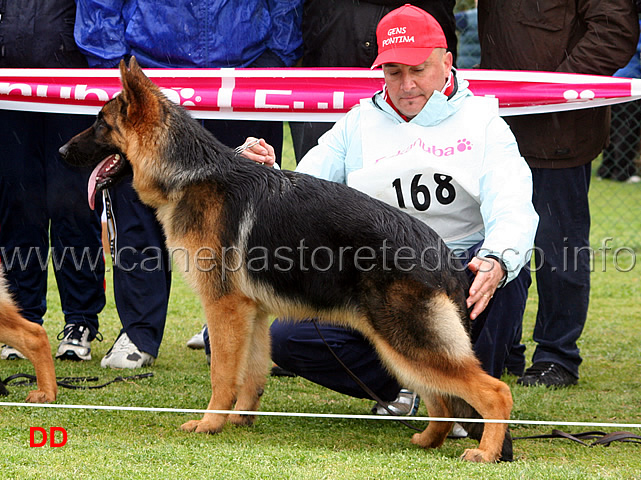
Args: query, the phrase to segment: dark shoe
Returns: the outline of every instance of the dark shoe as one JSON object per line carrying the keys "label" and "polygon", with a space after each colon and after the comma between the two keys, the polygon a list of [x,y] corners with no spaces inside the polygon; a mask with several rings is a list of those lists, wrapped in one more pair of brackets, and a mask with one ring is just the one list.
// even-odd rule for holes
{"label": "dark shoe", "polygon": [[270,375],[276,377],[297,377],[297,374],[274,364],[271,369]]}
{"label": "dark shoe", "polygon": [[577,384],[578,379],[566,369],[560,365],[552,362],[537,362],[527,369],[522,377],[517,380],[517,384],[524,386],[531,386],[542,385],[548,387],[565,387]]}
{"label": "dark shoe", "polygon": [[91,360],[91,340],[89,340],[91,332],[88,326],[80,324],[67,324],[62,331],[58,335],[58,340],[61,340],[55,358],[63,360],[83,361],[87,361]]}
{"label": "dark shoe", "polygon": [[501,456],[498,462],[514,462],[513,451],[513,447],[511,434],[509,428],[506,431],[504,440],[502,448]]}

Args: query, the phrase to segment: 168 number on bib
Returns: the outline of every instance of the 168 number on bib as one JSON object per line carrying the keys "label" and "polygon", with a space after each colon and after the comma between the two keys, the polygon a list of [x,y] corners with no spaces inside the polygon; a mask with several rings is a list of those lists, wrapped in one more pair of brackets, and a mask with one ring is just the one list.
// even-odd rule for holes
{"label": "168 number on bib", "polygon": [[[431,203],[431,195],[430,190],[427,185],[419,183],[423,174],[416,174],[411,181],[410,190],[411,201],[414,208],[419,211],[424,211],[428,209]],[[436,183],[435,195],[438,202],[443,205],[447,205],[453,202],[456,196],[456,192],[454,187],[451,182],[452,178],[450,175],[437,174],[433,174],[433,178]],[[391,184],[395,188],[398,202],[399,208],[407,208],[403,194],[401,183],[401,178],[397,178]]]}

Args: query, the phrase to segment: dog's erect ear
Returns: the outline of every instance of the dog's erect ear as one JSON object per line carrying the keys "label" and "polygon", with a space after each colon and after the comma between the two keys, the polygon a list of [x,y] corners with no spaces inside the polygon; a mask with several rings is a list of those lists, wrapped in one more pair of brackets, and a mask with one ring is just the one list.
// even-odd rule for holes
{"label": "dog's erect ear", "polygon": [[121,78],[123,89],[121,93],[123,96],[127,110],[127,117],[130,122],[136,123],[139,121],[144,121],[149,114],[156,114],[159,108],[157,94],[158,90],[157,86],[145,75],[134,57],[131,57],[128,69],[124,60],[121,60],[119,65]]}

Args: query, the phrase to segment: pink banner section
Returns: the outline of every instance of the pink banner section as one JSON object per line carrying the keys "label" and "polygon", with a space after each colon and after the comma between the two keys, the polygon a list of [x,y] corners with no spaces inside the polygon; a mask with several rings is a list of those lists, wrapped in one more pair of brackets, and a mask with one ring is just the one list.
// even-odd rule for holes
{"label": "pink banner section", "polygon": [[[324,69],[290,68],[286,69],[145,69],[145,73],[156,83],[171,100],[188,108],[196,118],[306,121],[335,121],[363,98],[370,97],[383,86],[382,70],[356,69]],[[641,98],[641,80],[598,76],[547,72],[483,70],[459,70],[459,76],[468,80],[475,95],[498,97],[501,116],[538,113],[593,107],[629,101]],[[118,69],[0,69],[0,109],[63,113],[95,114],[106,101],[119,93],[121,88]]]}

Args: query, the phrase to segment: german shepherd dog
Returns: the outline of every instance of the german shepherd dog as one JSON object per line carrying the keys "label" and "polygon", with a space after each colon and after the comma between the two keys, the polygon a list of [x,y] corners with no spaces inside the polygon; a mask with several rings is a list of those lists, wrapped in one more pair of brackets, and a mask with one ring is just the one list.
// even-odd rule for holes
{"label": "german shepherd dog", "polygon": [[17,349],[31,361],[35,369],[38,389],[30,392],[27,397],[26,401],[32,403],[46,403],[55,401],[57,394],[57,385],[53,360],[50,344],[46,333],[43,327],[24,318],[20,313],[8,290],[7,284],[0,265],[0,342],[11,346]]}
{"label": "german shepherd dog", "polygon": [[[269,313],[291,318],[315,318],[361,331],[372,344],[389,370],[403,385],[420,393],[431,416],[450,417],[449,396],[460,397],[486,419],[509,420],[513,400],[508,385],[484,373],[473,352],[469,336],[470,322],[465,302],[468,280],[438,235],[425,224],[392,207],[344,185],[318,179],[302,174],[269,168],[239,156],[218,141],[182,108],[173,103],[146,77],[133,57],[128,67],[121,61],[122,92],[103,106],[93,126],[71,139],[59,152],[72,166],[95,166],[89,194],[112,183],[127,163],[133,169],[133,185],[143,203],[154,208],[166,235],[167,244],[185,270],[187,279],[200,296],[210,333],[212,395],[207,409],[257,411],[270,365]],[[478,449],[465,450],[462,459],[491,463],[499,459],[507,425],[502,423],[486,423]],[[227,421],[234,424],[252,424],[255,418],[239,414],[206,413],[201,419],[182,424],[183,431],[219,433]],[[423,432],[413,435],[412,442],[427,449],[441,446],[451,427],[451,423],[434,421]],[[408,259],[411,252],[423,252],[420,264]]]}

